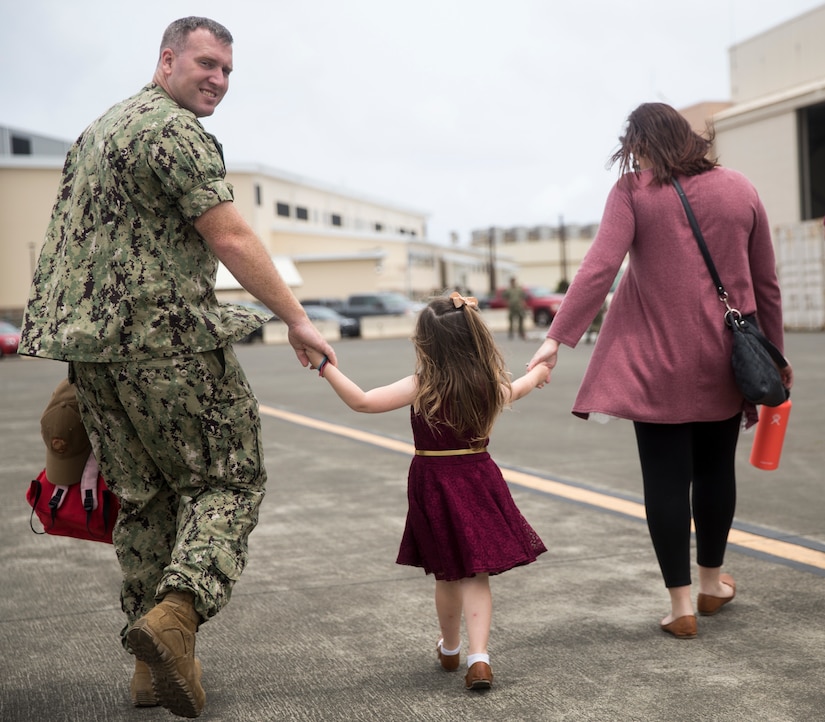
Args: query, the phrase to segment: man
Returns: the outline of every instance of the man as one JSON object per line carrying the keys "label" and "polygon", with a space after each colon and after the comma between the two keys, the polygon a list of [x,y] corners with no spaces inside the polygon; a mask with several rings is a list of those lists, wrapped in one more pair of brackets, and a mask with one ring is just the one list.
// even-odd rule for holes
{"label": "man", "polygon": [[524,328],[524,318],[527,305],[527,296],[525,291],[517,282],[516,278],[511,278],[509,286],[503,293],[504,297],[507,302],[508,312],[508,338],[512,339],[517,325],[519,336],[522,340],[526,338]]}
{"label": "man", "polygon": [[265,482],[258,405],[231,347],[266,319],[239,307],[219,305],[213,292],[217,265],[220,259],[237,280],[288,325],[290,342],[303,366],[308,365],[307,348],[315,349],[335,363],[335,356],[278,274],[264,246],[236,210],[218,142],[196,120],[212,114],[227,92],[232,65],[232,36],[223,26],[206,18],[188,17],[173,22],[164,34],[153,82],[94,121],[70,149],[23,323],[21,353],[68,361],[84,420],[104,477],[122,502],[113,541],[123,574],[121,605],[128,619],[122,634],[125,647],[150,668],[152,687],[138,662],[132,684],[132,702],[138,707],[158,703],[180,716],[198,717],[206,700],[194,651],[196,628],[223,608],[247,560],[248,536],[256,524]]}

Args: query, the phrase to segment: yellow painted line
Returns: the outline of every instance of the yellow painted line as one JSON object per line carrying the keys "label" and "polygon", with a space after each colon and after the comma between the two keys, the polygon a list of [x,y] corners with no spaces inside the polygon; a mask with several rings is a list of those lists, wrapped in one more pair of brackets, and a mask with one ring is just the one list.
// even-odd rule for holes
{"label": "yellow painted line", "polygon": [[261,413],[278,418],[285,421],[370,444],[394,451],[404,453],[412,456],[414,452],[414,445],[398,441],[367,432],[311,418],[301,415],[267,406],[261,405],[260,409]]}
{"label": "yellow painted line", "polygon": [[[645,512],[643,504],[558,481],[546,479],[527,473],[502,467],[502,473],[505,479],[512,484],[576,502],[619,513],[630,517],[645,520]],[[790,542],[732,528],[729,535],[729,543],[758,552],[801,564],[825,570],[825,553]],[[414,452],[414,445],[371,433],[315,419],[261,404],[260,413],[291,423],[315,429],[378,447],[412,456]]]}

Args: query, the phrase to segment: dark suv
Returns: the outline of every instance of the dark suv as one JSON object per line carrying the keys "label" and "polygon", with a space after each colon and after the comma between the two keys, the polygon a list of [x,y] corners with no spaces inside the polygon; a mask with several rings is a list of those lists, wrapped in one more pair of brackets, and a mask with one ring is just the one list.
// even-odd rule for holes
{"label": "dark suv", "polygon": [[417,310],[415,306],[404,294],[389,292],[377,292],[350,295],[344,308],[339,310],[340,314],[353,318],[361,318],[367,316],[392,315],[396,316],[411,315]]}

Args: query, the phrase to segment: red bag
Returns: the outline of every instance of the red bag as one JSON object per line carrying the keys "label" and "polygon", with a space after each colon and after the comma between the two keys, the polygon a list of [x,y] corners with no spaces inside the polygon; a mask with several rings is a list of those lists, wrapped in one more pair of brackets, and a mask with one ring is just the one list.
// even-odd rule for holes
{"label": "red bag", "polygon": [[[30,524],[33,531],[38,534],[46,533],[108,543],[112,544],[112,531],[120,506],[118,499],[107,487],[102,476],[98,475],[97,482],[97,507],[93,508],[92,495],[90,489],[84,502],[80,482],[67,487],[57,487],[47,480],[45,468],[31,484],[25,496],[32,509]],[[33,518],[36,513],[45,530],[39,533],[34,527]],[[65,497],[60,502],[59,495],[61,489]]]}

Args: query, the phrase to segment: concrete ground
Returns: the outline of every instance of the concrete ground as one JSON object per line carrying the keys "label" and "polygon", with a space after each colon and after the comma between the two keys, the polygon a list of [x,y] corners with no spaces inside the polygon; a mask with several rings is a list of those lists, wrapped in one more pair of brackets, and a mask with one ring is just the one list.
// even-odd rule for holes
{"label": "concrete ground", "polygon": [[[316,373],[301,369],[288,347],[256,345],[237,348],[262,405],[269,486],[258,527],[251,537],[251,560],[227,608],[197,635],[208,701],[201,718],[211,722],[453,720],[800,722],[825,719],[823,591],[825,568],[825,496],[823,490],[825,407],[825,334],[789,334],[786,347],[797,376],[790,426],[779,470],[765,473],[747,464],[752,435],[741,439],[736,543],[730,547],[725,567],[738,581],[737,599],[714,618],[699,618],[699,638],[680,642],[657,629],[669,606],[640,510],[641,486],[631,424],[622,421],[601,426],[575,419],[568,411],[592,347],[563,350],[552,383],[505,412],[494,432],[490,450],[512,483],[514,499],[550,549],[536,563],[493,578],[494,616],[490,648],[496,684],[488,693],[466,693],[460,673],[444,673],[436,663],[434,647],[438,634],[432,599],[433,582],[419,570],[394,565],[406,509],[405,487],[410,435],[407,411],[371,416],[348,411]],[[0,434],[3,460],[0,483],[0,721],[152,721],[174,719],[163,708],[133,709],[127,691],[133,662],[119,646],[118,568],[110,545],[32,534],[24,491],[44,463],[38,416],[66,367],[54,362],[9,357],[0,361]],[[389,382],[412,370],[413,350],[405,339],[337,341],[340,366],[365,387]],[[538,344],[499,337],[513,370],[523,367]]]}

